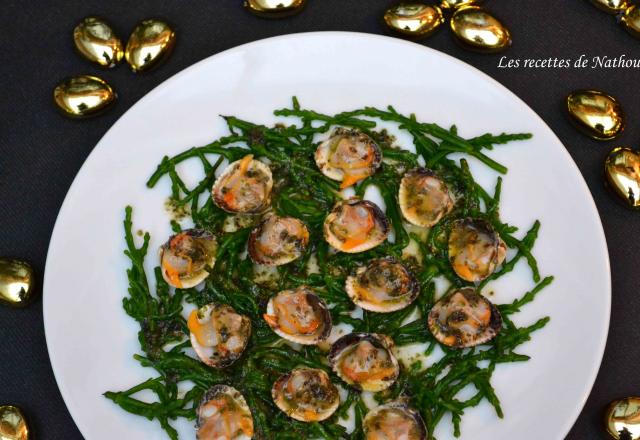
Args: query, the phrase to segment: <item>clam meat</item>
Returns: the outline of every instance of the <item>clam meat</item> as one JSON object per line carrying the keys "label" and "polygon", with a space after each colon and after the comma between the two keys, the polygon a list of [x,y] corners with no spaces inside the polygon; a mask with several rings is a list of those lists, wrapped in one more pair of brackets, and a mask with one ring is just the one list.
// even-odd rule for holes
{"label": "clam meat", "polygon": [[478,219],[467,218],[457,220],[453,223],[449,237],[448,244],[449,258],[453,269],[460,278],[472,282],[479,282],[491,275],[504,260],[506,255],[506,245],[499,235],[488,222]]}
{"label": "clam meat", "polygon": [[341,189],[346,188],[358,182],[375,173],[382,161],[382,154],[380,148],[372,138],[366,134],[356,130],[350,130],[338,127],[329,138],[320,143],[315,153],[315,161],[318,167],[323,174],[333,180],[341,181]]}
{"label": "clam meat", "polygon": [[172,286],[178,288],[191,288],[205,280],[209,274],[209,270],[214,266],[216,260],[217,242],[215,238],[210,232],[200,229],[188,229],[172,236],[160,249],[160,259],[163,278]]}
{"label": "clam meat", "polygon": [[502,319],[499,311],[492,303],[473,289],[467,287],[448,293],[433,306],[428,316],[428,328],[439,342],[450,347],[461,348],[471,347],[488,342],[496,336],[502,327]]}
{"label": "clam meat", "polygon": [[364,309],[375,312],[390,312],[402,309],[412,303],[416,298],[419,292],[419,286],[417,281],[410,271],[402,264],[391,258],[381,258],[372,260],[365,266],[360,267],[355,274],[346,279],[345,290],[353,302]]}
{"label": "clam meat", "polygon": [[336,411],[340,403],[340,397],[337,388],[331,381],[328,375],[323,369],[303,368],[297,368],[281,376],[274,384],[272,388],[272,397],[277,407],[290,417],[296,420],[304,422],[315,422],[327,419]]}
{"label": "clam meat", "polygon": [[342,252],[351,253],[362,252],[373,248],[384,242],[389,234],[390,228],[389,222],[386,216],[378,206],[369,201],[352,198],[337,203],[324,221],[324,238],[334,248]]}
{"label": "clam meat", "polygon": [[201,440],[248,440],[252,438],[254,433],[254,426],[251,411],[245,399],[238,390],[230,386],[220,384],[214,386],[207,391],[197,409],[196,439]]}
{"label": "clam meat", "polygon": [[217,179],[212,188],[212,197],[217,206],[226,211],[232,213],[256,214],[266,210],[270,204],[271,191],[273,186],[273,178],[270,168],[264,163],[253,158],[253,155],[248,155],[243,158],[228,165],[227,167]]}
{"label": "clam meat", "polygon": [[312,345],[327,339],[331,331],[332,325],[331,315],[325,302],[310,288],[306,286],[301,286],[294,290],[285,290],[280,292],[268,301],[266,312],[263,316],[268,325],[281,337],[290,341],[306,345]]}
{"label": "clam meat", "polygon": [[400,183],[398,198],[401,211],[404,218],[410,223],[417,226],[426,227],[430,227],[438,223],[442,217],[446,215],[452,210],[454,203],[449,190],[446,185],[433,171],[423,168],[417,168],[406,172]]}
{"label": "clam meat", "polygon": [[295,260],[303,254],[309,242],[309,232],[305,224],[298,219],[291,217],[281,217],[271,214],[266,216],[255,229],[251,232],[248,243],[248,249],[249,255],[255,263],[270,266],[277,266],[286,264]]}
{"label": "clam meat", "polygon": [[329,362],[334,372],[348,384],[358,389],[375,392],[389,388],[395,381],[399,374],[399,364],[392,351],[393,341],[388,336],[372,333],[350,333],[336,340],[332,346],[328,356]]}
{"label": "clam meat", "polygon": [[402,401],[394,401],[379,406],[368,412],[363,421],[363,427],[364,435],[366,440],[395,440],[399,439],[408,440],[425,440],[427,437],[427,432],[425,424],[419,412],[412,408]]}
{"label": "clam meat", "polygon": [[241,356],[247,345],[251,334],[251,322],[248,317],[237,313],[230,305],[211,303],[191,312],[187,323],[190,333],[191,344],[199,358],[207,365],[218,368],[223,368],[229,366]]}

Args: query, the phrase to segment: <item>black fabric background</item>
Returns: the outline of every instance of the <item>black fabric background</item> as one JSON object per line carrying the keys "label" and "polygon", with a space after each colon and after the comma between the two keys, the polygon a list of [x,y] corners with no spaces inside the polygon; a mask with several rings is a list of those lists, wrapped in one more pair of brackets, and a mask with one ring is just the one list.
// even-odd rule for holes
{"label": "black fabric background", "polygon": [[[41,281],[51,232],[62,200],[83,161],[108,128],[135,102],[167,78],[199,60],[236,45],[276,35],[309,31],[334,30],[386,33],[380,19],[390,0],[308,0],[308,7],[301,15],[283,20],[270,21],[254,17],[243,10],[240,0],[138,1],[69,0],[60,2],[3,0],[0,11],[0,255],[22,258],[33,263]],[[423,43],[458,58],[482,70],[506,86],[533,108],[563,141],[585,177],[600,212],[609,245],[613,280],[613,298],[609,340],[598,378],[583,411],[568,437],[573,440],[606,438],[601,426],[602,408],[613,398],[639,394],[640,332],[637,319],[640,308],[638,259],[640,226],[637,213],[626,210],[609,195],[602,184],[602,163],[609,149],[616,145],[637,146],[640,130],[639,70],[627,69],[497,69],[499,55],[479,55],[462,50],[453,41],[447,28],[442,30]],[[487,0],[486,5],[512,29],[514,45],[504,54],[511,58],[578,58],[579,54],[640,57],[640,42],[625,33],[613,19],[582,0]],[[68,413],[56,385],[47,354],[42,319],[42,303],[40,297],[28,309],[16,310],[0,307],[0,403],[18,403],[28,412],[34,431],[40,439],[82,439]],[[151,74],[135,76],[124,66],[104,72],[75,55],[70,34],[75,24],[89,13],[107,17],[124,40],[139,19],[155,16],[164,17],[177,26],[178,45],[167,63]],[[619,140],[606,143],[593,141],[578,133],[569,123],[563,108],[563,99],[573,88],[600,88],[619,98],[628,116],[628,128]],[[114,109],[95,119],[82,121],[68,120],[57,113],[52,104],[52,89],[61,77],[83,73],[99,74],[116,88],[121,98]]]}

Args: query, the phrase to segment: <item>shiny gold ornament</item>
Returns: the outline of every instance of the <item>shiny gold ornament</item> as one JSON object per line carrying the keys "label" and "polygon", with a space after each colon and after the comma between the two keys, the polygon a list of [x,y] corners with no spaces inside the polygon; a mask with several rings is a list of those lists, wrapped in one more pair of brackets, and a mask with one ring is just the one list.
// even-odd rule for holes
{"label": "shiny gold ornament", "polygon": [[15,307],[23,307],[27,305],[33,297],[34,273],[33,268],[28,263],[17,260],[5,258],[0,258],[0,302]]}
{"label": "shiny gold ornament", "polygon": [[511,38],[510,31],[496,18],[488,12],[477,6],[468,6],[456,10],[450,22],[451,29],[456,38],[464,47],[475,51],[489,53],[502,51],[511,45]]}
{"label": "shiny gold ornament", "polygon": [[81,55],[90,61],[103,67],[110,68],[114,67],[121,61],[124,54],[122,42],[115,34],[112,29],[106,22],[99,18],[95,17],[87,17],[80,22],[75,28],[73,34],[74,43],[76,48]]}
{"label": "shiny gold ornament", "polygon": [[444,21],[443,14],[439,7],[427,5],[422,3],[400,3],[388,9],[384,15],[384,21],[389,28],[404,35],[416,38],[429,36],[438,29]]}
{"label": "shiny gold ornament", "polygon": [[613,15],[623,12],[628,6],[629,2],[628,0],[590,0],[592,4],[603,11]]}
{"label": "shiny gold ornament", "polygon": [[304,0],[244,0],[244,7],[251,12],[256,15],[267,18],[281,18],[297,14],[304,8],[306,1]]}
{"label": "shiny gold ornament", "polygon": [[468,6],[473,5],[478,3],[478,0],[442,0],[441,5],[442,9],[457,9],[464,6]]}
{"label": "shiny gold ornament", "polygon": [[[607,186],[618,196],[623,200],[628,207],[638,209],[640,208],[640,156],[637,152],[625,147],[617,147],[610,152],[605,162],[605,175]],[[638,415],[638,433],[640,433],[640,412]]]}
{"label": "shiny gold ornament", "polygon": [[640,39],[640,8],[637,7],[637,5],[632,5],[626,9],[624,14],[621,19],[621,22],[626,31],[635,37]]}
{"label": "shiny gold ornament", "polygon": [[605,413],[605,424],[607,431],[613,439],[620,440],[640,440],[640,397],[629,397],[614,401],[609,405]]}
{"label": "shiny gold ornament", "polygon": [[148,19],[142,21],[136,26],[128,40],[125,52],[125,57],[131,68],[135,72],[139,72],[146,71],[156,66],[168,57],[175,45],[176,35],[174,31],[166,22],[155,19]]}
{"label": "shiny gold ornament", "polygon": [[67,116],[74,118],[82,118],[92,116],[111,106],[115,101],[117,96],[111,87],[103,80],[95,76],[81,75],[68,78],[59,83],[54,90],[54,101],[61,111]]}
{"label": "shiny gold ornament", "polygon": [[30,438],[29,428],[22,412],[19,408],[11,405],[0,406],[0,440],[29,440]]}
{"label": "shiny gold ornament", "polygon": [[624,115],[622,109],[617,101],[612,97],[600,91],[590,90],[580,90],[572,93],[566,98],[567,110],[576,127],[585,134],[595,139],[602,140],[609,140],[614,138],[624,130]]}

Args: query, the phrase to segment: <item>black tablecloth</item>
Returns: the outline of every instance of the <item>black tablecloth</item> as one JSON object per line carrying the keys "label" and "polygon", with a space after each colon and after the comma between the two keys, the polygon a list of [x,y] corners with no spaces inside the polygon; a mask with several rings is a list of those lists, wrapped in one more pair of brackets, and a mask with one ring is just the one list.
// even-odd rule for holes
{"label": "black tablecloth", "polygon": [[[73,0],[62,2],[4,0],[0,14],[0,255],[26,259],[33,263],[41,280],[44,269],[47,248],[56,216],[70,184],[88,154],[110,126],[137,100],[170,76],[205,57],[240,44],[272,36],[296,32],[334,30],[386,33],[380,19],[390,0],[308,0],[308,7],[299,17],[273,21],[257,18],[244,11],[239,0],[154,1],[150,0],[125,1]],[[613,299],[609,341],[597,381],[583,411],[568,438],[577,439],[605,438],[600,424],[603,407],[613,398],[640,393],[640,383],[637,315],[640,310],[639,284],[640,222],[636,214],[619,205],[602,186],[602,164],[609,149],[618,144],[636,146],[640,132],[640,98],[638,69],[498,69],[499,55],[473,54],[456,46],[448,29],[443,29],[423,43],[472,64],[505,85],[532,107],[563,141],[585,177],[600,212],[609,247],[613,280]],[[640,42],[625,33],[613,19],[583,1],[553,0],[492,0],[486,5],[512,28],[514,46],[503,54],[510,58],[571,58],[600,56],[640,58]],[[39,439],[71,439],[82,438],[67,411],[54,379],[46,349],[42,320],[42,303],[40,299],[24,311],[0,307],[0,403],[17,403],[27,411]],[[76,23],[90,13],[109,18],[118,34],[125,38],[139,19],[156,16],[166,18],[178,28],[178,44],[167,64],[147,75],[134,75],[124,66],[105,72],[94,67],[74,54],[71,32]],[[563,108],[564,97],[573,89],[598,87],[618,97],[628,115],[628,128],[618,141],[605,143],[589,140],[571,127]],[[51,92],[57,81],[65,76],[84,73],[99,74],[120,92],[117,107],[96,119],[80,121],[65,119],[53,108]]]}

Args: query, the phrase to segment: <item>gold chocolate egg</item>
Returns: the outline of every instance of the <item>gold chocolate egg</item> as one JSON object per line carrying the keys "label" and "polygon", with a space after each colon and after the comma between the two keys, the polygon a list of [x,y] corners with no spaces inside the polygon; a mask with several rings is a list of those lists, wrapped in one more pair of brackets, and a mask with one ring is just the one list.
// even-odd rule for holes
{"label": "gold chocolate egg", "polygon": [[0,302],[15,307],[24,307],[30,302],[33,296],[34,288],[34,272],[32,266],[25,262],[13,259],[4,258],[0,258]]}
{"label": "gold chocolate egg", "polygon": [[12,405],[4,405],[0,407],[0,440],[29,440],[30,438],[29,428],[23,413],[20,409]]}
{"label": "gold chocolate egg", "polygon": [[613,15],[617,14],[624,11],[628,7],[629,1],[627,0],[590,0],[592,4],[603,11]]}
{"label": "gold chocolate egg", "polygon": [[74,118],[82,118],[95,115],[109,107],[115,102],[117,95],[109,85],[103,80],[95,76],[83,75],[71,77],[65,79],[55,87],[53,95],[54,101],[60,110],[67,116]]}
{"label": "gold chocolate egg", "polygon": [[481,8],[476,6],[468,6],[456,10],[450,22],[451,29],[455,37],[464,47],[475,51],[488,53],[501,51],[507,48],[511,45],[511,38],[510,31],[496,18],[488,12]]}
{"label": "gold chocolate egg", "polygon": [[130,36],[126,46],[125,57],[132,70],[136,72],[146,71],[160,64],[171,52],[175,45],[176,35],[170,25],[163,21],[155,19],[147,19],[140,22],[135,28]]}
{"label": "gold chocolate egg", "polygon": [[635,37],[640,39],[640,8],[637,7],[637,5],[632,5],[626,9],[624,14],[621,19],[621,22],[626,31]]}
{"label": "gold chocolate egg", "polygon": [[464,6],[468,6],[479,3],[478,2],[478,0],[442,0],[441,3],[441,7],[444,9],[457,9]]}
{"label": "gold chocolate egg", "polygon": [[[629,148],[623,147],[617,147],[612,150],[607,157],[604,170],[607,186],[630,208],[640,208],[640,155]],[[638,428],[640,431],[640,418]]]}
{"label": "gold chocolate egg", "polygon": [[110,26],[102,19],[95,17],[85,17],[75,28],[73,32],[73,37],[76,49],[86,59],[103,67],[111,68],[117,65],[122,59],[124,53],[122,42],[115,34]]}
{"label": "gold chocolate egg", "polygon": [[605,412],[605,424],[607,432],[613,439],[620,440],[640,440],[640,397],[629,397],[613,401],[607,408]]}
{"label": "gold chocolate egg", "polygon": [[245,8],[256,15],[267,18],[280,18],[290,16],[301,12],[305,5],[305,0],[244,0],[244,6]]}
{"label": "gold chocolate egg", "polygon": [[439,7],[427,5],[422,3],[400,3],[388,9],[384,15],[384,20],[387,26],[394,31],[404,35],[416,38],[429,36],[438,29],[444,21],[443,14]]}
{"label": "gold chocolate egg", "polygon": [[576,127],[585,134],[595,139],[602,140],[609,140],[614,138],[624,130],[624,115],[621,107],[617,101],[612,97],[602,92],[594,90],[580,90],[572,93],[566,98],[567,110]]}

